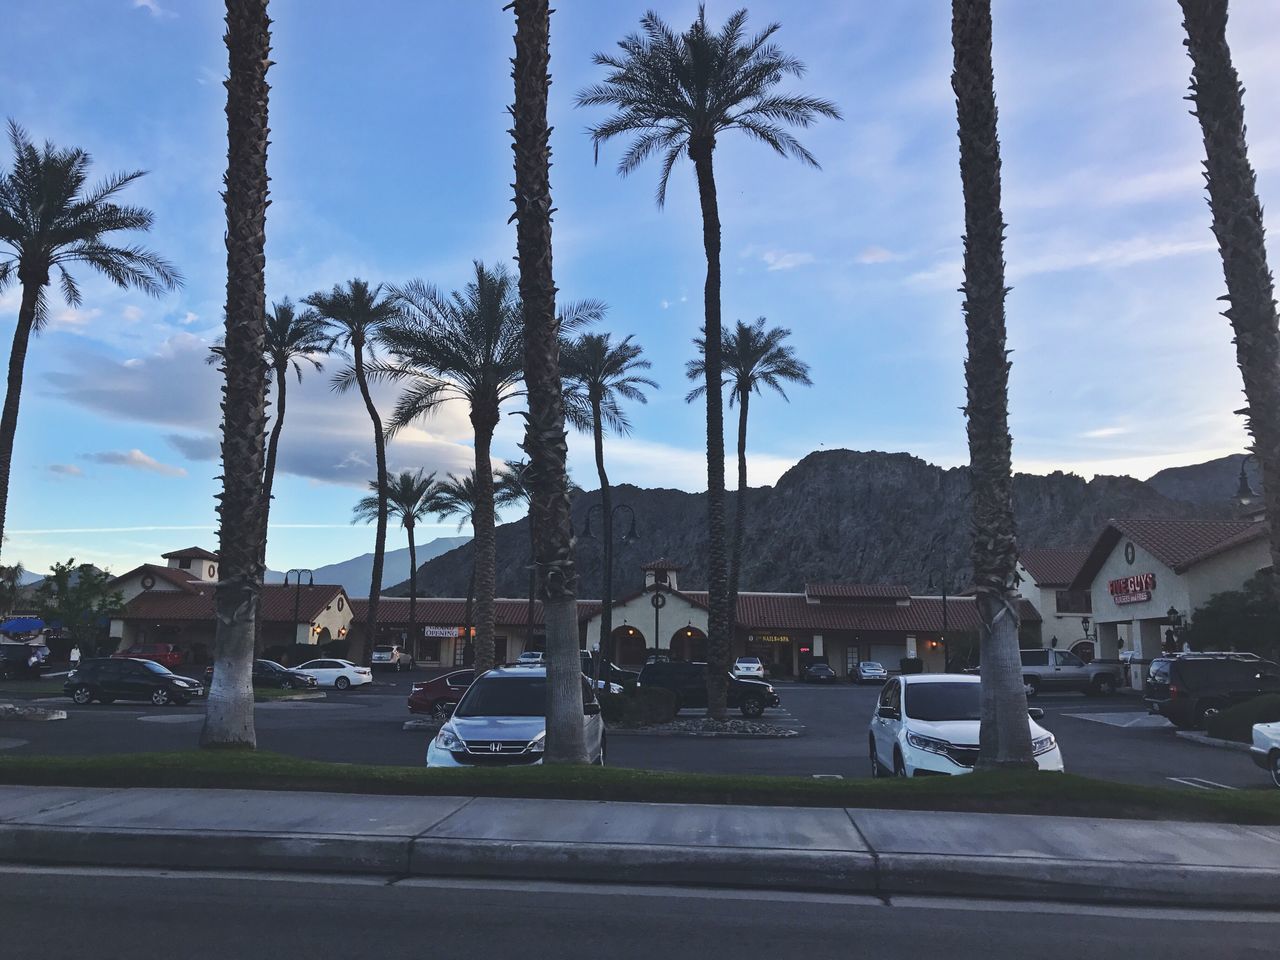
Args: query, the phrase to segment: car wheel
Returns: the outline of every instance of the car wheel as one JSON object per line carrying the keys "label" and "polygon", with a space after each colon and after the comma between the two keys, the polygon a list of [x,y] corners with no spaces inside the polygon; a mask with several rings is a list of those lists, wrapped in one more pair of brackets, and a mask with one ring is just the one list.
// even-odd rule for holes
{"label": "car wheel", "polygon": [[869,736],[869,757],[871,769],[871,774],[873,778],[882,778],[887,776],[887,772],[880,762],[877,753],[874,736]]}
{"label": "car wheel", "polygon": [[72,692],[71,697],[74,702],[79,705],[87,705],[91,703],[94,698],[93,693],[90,687],[83,685],[75,687]]}
{"label": "car wheel", "polygon": [[895,749],[894,758],[894,766],[893,775],[896,777],[907,778],[907,773],[904,760],[899,750]]}
{"label": "car wheel", "polygon": [[279,685],[280,689],[285,690],[291,690],[293,687],[293,683],[291,679],[286,678],[281,680]]}
{"label": "car wheel", "polygon": [[1095,693],[1102,696],[1109,696],[1114,694],[1117,690],[1115,679],[1109,676],[1100,676],[1094,681],[1093,688]]}
{"label": "car wheel", "polygon": [[159,706],[165,706],[171,703],[173,698],[167,689],[158,688],[152,691],[150,699],[153,704]]}
{"label": "car wheel", "polygon": [[346,690],[351,686],[351,681],[346,676],[340,676],[336,678],[334,683],[335,689],[342,691]]}
{"label": "car wheel", "polygon": [[1199,705],[1196,711],[1196,728],[1203,729],[1210,721],[1218,716],[1222,709],[1222,704],[1217,702],[1210,701]]}
{"label": "car wheel", "polygon": [[1272,780],[1276,787],[1280,787],[1280,751],[1273,751],[1270,755],[1270,768]]}
{"label": "car wheel", "polygon": [[450,714],[449,705],[443,701],[435,703],[431,710],[431,715],[433,719],[444,721],[449,719]]}
{"label": "car wheel", "polygon": [[1033,698],[1037,696],[1039,691],[1040,683],[1039,679],[1035,677],[1024,677],[1024,691],[1027,698]]}
{"label": "car wheel", "polygon": [[751,718],[757,718],[761,716],[766,708],[763,700],[756,697],[750,697],[741,704],[740,710],[744,717]]}
{"label": "car wheel", "polygon": [[409,661],[407,669],[411,672],[416,671],[416,661],[411,658]]}

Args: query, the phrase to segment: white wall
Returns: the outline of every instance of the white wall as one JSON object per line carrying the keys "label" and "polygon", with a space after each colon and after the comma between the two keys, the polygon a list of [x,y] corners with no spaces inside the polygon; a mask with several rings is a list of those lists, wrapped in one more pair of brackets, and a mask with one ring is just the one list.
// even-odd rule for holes
{"label": "white wall", "polygon": [[[677,594],[665,593],[667,602],[659,614],[659,636],[654,636],[654,609],[651,604],[652,593],[645,593],[621,606],[615,604],[612,615],[612,626],[615,631],[624,623],[637,629],[645,638],[649,648],[669,649],[672,636],[677,630],[691,626],[699,630],[705,635],[709,631],[708,610],[691,604]],[[593,651],[598,644],[600,637],[600,615],[596,614],[586,624],[586,648]]]}
{"label": "white wall", "polygon": [[[1134,542],[1135,560],[1131,565],[1125,560],[1125,545],[1132,542],[1122,536],[1092,581],[1091,594],[1094,622],[1100,623],[1163,618],[1171,605],[1185,614],[1190,609],[1186,582],[1144,548]],[[1139,603],[1121,605],[1115,602],[1107,588],[1110,580],[1146,573],[1155,573],[1156,585],[1150,600]]]}
{"label": "white wall", "polygon": [[1271,562],[1268,539],[1263,538],[1197,564],[1188,570],[1184,576],[1187,582],[1190,603],[1188,613],[1201,606],[1215,594],[1225,591],[1237,590],[1260,569],[1270,566]]}

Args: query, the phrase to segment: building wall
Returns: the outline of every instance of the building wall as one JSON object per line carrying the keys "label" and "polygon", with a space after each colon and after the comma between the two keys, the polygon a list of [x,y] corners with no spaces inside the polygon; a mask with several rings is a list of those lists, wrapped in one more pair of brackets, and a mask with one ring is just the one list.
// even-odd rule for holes
{"label": "building wall", "polygon": [[[352,619],[351,607],[345,593],[340,593],[310,623],[300,623],[296,625],[295,642],[301,644],[317,644],[323,640],[337,639],[341,636],[348,636],[343,631],[349,631]],[[328,630],[328,637],[324,637],[323,633],[317,634],[312,631],[312,623],[322,631]]]}
{"label": "building wall", "polygon": [[1189,614],[1204,604],[1214,595],[1221,592],[1239,590],[1243,584],[1260,570],[1271,565],[1271,560],[1268,541],[1263,538],[1195,565],[1183,575],[1187,582],[1189,600],[1188,609],[1181,612]]}
{"label": "building wall", "polygon": [[[1094,622],[1100,623],[1150,619],[1163,619],[1171,606],[1185,612],[1190,608],[1186,580],[1175,573],[1141,546],[1134,542],[1135,558],[1132,565],[1125,560],[1125,545],[1132,542],[1125,538],[1121,538],[1091,583],[1091,594]],[[1151,599],[1140,603],[1120,605],[1115,602],[1108,590],[1108,584],[1112,579],[1154,572],[1157,581]]]}

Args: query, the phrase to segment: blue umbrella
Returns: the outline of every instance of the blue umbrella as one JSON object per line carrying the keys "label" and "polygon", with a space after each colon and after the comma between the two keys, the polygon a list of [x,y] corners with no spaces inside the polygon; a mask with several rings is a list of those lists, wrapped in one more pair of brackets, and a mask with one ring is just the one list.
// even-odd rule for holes
{"label": "blue umbrella", "polygon": [[0,633],[15,634],[33,633],[42,630],[45,625],[43,619],[32,617],[15,617],[0,624]]}

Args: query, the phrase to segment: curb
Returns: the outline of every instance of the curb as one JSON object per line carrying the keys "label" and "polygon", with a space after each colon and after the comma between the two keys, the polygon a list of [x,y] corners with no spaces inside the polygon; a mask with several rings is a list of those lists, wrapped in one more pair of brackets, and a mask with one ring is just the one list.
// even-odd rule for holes
{"label": "curb", "polygon": [[20,706],[8,703],[0,703],[0,721],[29,721],[29,722],[66,720],[68,716],[66,710],[31,706]]}
{"label": "curb", "polygon": [[187,870],[207,869],[372,874],[394,877],[453,877],[689,885],[876,895],[973,896],[976,890],[986,897],[1150,906],[1217,907],[1272,910],[1280,895],[1280,868],[1244,868],[1006,856],[954,856],[927,854],[890,854],[865,851],[769,849],[416,837],[101,828],[0,825],[0,862]]}
{"label": "curb", "polygon": [[692,731],[652,730],[617,728],[607,728],[608,736],[638,736],[680,738],[710,738],[756,740],[795,738],[802,735],[799,730],[788,729],[780,733],[741,733],[708,731],[700,732]]}
{"label": "curb", "polygon": [[258,700],[255,696],[255,703],[287,702],[302,701],[309,701],[327,699],[328,694],[324,692],[305,692],[303,693],[293,694],[284,696],[265,698]]}
{"label": "curb", "polygon": [[1249,744],[1212,737],[1199,732],[1178,730],[1175,735],[1180,738],[1202,746],[1239,752],[1248,753],[1250,749]]}

